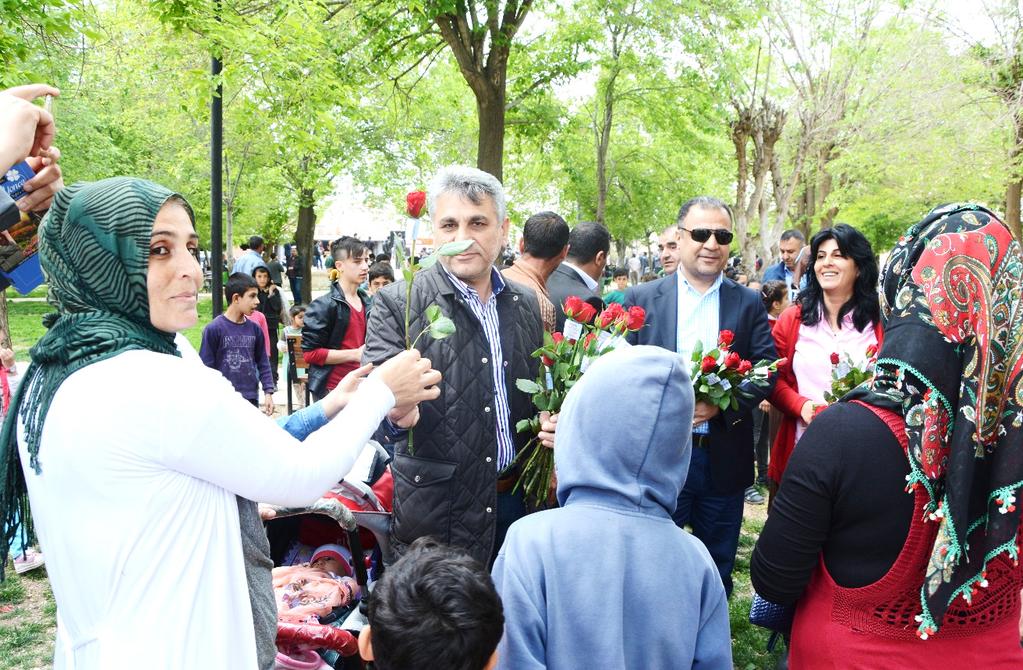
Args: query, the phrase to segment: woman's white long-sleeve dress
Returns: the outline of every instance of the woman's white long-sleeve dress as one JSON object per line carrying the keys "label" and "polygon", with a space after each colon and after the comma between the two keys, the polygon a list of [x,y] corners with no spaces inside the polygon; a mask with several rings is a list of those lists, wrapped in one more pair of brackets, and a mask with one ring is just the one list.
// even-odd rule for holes
{"label": "woman's white long-sleeve dress", "polygon": [[60,616],[55,668],[256,668],[255,642],[241,551],[236,496],[287,506],[308,505],[343,476],[395,401],[388,387],[374,378],[365,381],[346,410],[301,445],[234,391],[229,382],[218,373],[191,360],[145,351],[129,351],[75,372],[58,388],[44,425],[39,456],[41,475],[31,471],[21,430],[19,443],[35,524]]}

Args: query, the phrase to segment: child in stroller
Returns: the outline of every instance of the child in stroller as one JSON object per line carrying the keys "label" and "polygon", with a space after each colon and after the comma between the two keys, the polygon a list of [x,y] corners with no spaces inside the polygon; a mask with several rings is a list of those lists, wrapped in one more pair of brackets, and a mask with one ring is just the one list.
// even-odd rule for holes
{"label": "child in stroller", "polygon": [[387,456],[384,450],[367,448],[346,479],[325,494],[310,507],[301,509],[275,509],[266,526],[274,565],[274,585],[278,605],[277,668],[362,668],[355,637],[367,621],[359,603],[368,595],[371,581],[382,571],[384,557],[388,555],[387,534],[392,487],[390,472],[385,467]]}
{"label": "child in stroller", "polygon": [[313,554],[309,563],[273,568],[273,585],[277,602],[280,621],[295,623],[318,623],[336,608],[348,606],[359,599],[361,592],[359,585],[352,577],[351,554],[347,548],[336,544],[328,544],[320,547]]}

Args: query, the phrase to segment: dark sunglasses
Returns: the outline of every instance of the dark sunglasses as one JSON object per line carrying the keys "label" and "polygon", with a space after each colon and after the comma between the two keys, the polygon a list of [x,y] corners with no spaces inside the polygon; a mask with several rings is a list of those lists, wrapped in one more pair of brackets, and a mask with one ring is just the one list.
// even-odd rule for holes
{"label": "dark sunglasses", "polygon": [[734,236],[732,232],[724,229],[708,229],[704,228],[692,229],[681,228],[681,230],[688,232],[693,240],[698,243],[704,243],[708,241],[713,233],[718,245],[727,245],[731,243]]}

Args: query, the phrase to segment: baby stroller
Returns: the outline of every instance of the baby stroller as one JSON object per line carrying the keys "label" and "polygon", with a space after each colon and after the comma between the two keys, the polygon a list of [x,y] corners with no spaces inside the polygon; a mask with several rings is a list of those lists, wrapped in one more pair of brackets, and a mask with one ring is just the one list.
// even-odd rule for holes
{"label": "baby stroller", "polygon": [[[373,583],[382,573],[384,564],[391,559],[388,538],[393,485],[385,451],[379,447],[365,450],[349,475],[307,508],[272,508],[276,515],[265,523],[275,566],[293,565],[308,560],[310,547],[327,541],[345,546],[350,551],[352,576],[357,583],[361,598],[334,609],[316,623],[278,622],[277,644],[282,653],[309,664],[294,667],[353,669],[363,667],[357,648],[357,636],[366,623],[365,608]],[[288,660],[279,657],[279,667]],[[318,658],[311,655],[315,648]]]}

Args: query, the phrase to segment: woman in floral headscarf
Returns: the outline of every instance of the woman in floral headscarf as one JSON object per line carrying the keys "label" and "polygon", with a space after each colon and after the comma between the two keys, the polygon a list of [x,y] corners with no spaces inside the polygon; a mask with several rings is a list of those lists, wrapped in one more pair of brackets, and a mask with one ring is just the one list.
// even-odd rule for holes
{"label": "woman in floral headscarf", "polygon": [[1023,481],[1023,387],[1023,304],[1020,296],[1023,261],[1019,243],[992,213],[973,204],[938,208],[901,238],[881,275],[881,305],[886,334],[874,378],[819,415],[794,451],[773,509],[754,552],[751,574],[755,590],[768,600],[782,604],[798,602],[790,645],[791,668],[834,668],[883,667],[1022,667],[1019,631],[1021,572],[1018,566],[1020,513],[1015,501]]}

